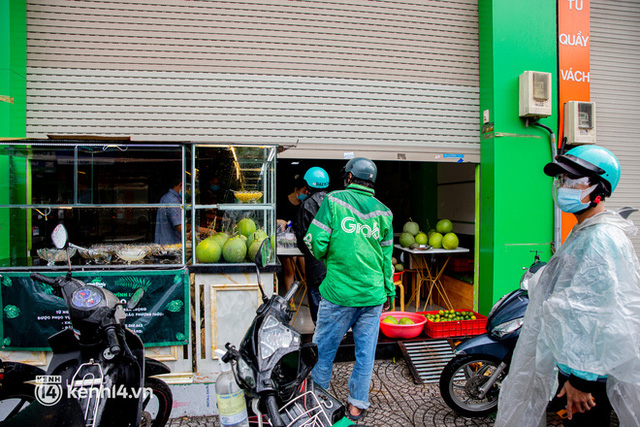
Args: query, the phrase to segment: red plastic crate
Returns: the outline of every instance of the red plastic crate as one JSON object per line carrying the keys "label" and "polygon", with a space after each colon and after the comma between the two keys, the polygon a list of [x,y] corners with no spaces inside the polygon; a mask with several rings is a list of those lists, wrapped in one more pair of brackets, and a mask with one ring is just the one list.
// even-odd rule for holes
{"label": "red plastic crate", "polygon": [[[458,320],[438,322],[434,322],[427,319],[424,329],[426,335],[433,338],[455,337],[479,335],[486,332],[487,317],[474,312],[476,319],[474,320]],[[423,315],[430,314],[437,314],[439,311],[429,311],[425,312],[418,312]],[[456,311],[473,311],[471,310],[453,310]]]}

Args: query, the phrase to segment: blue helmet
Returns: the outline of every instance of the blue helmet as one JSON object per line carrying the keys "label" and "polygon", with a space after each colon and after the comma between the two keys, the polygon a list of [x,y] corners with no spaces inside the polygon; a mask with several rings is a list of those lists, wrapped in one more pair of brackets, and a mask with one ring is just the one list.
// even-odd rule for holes
{"label": "blue helmet", "polygon": [[348,161],[345,167],[345,173],[351,173],[355,177],[366,181],[370,181],[371,183],[375,183],[377,175],[377,168],[374,162],[367,158],[361,157],[355,157]]}
{"label": "blue helmet", "polygon": [[582,145],[573,148],[565,153],[556,157],[556,161],[547,164],[544,168],[545,175],[554,176],[565,173],[577,177],[587,177],[594,178],[603,184],[603,196],[608,197],[615,191],[620,179],[620,164],[615,155],[605,148],[594,145]]}
{"label": "blue helmet", "polygon": [[319,189],[323,189],[329,187],[329,176],[327,172],[323,168],[319,167],[312,167],[307,170],[304,176],[304,180],[310,188]]}

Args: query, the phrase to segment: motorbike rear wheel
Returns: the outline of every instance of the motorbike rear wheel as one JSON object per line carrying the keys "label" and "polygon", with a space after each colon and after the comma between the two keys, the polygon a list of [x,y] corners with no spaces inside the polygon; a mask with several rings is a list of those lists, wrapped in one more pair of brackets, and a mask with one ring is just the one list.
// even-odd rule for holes
{"label": "motorbike rear wheel", "polygon": [[172,393],[169,387],[164,381],[154,378],[146,378],[144,383],[145,389],[151,389],[152,393],[150,396],[146,396],[143,402],[143,406],[141,422],[141,427],[161,427],[165,426],[171,413],[173,401]]}
{"label": "motorbike rear wheel", "polygon": [[501,382],[507,374],[503,372],[490,390],[481,399],[479,388],[486,383],[496,370],[501,361],[491,355],[461,355],[452,358],[442,371],[439,383],[440,393],[447,405],[456,412],[466,417],[477,417],[486,415],[496,410]]}
{"label": "motorbike rear wheel", "polygon": [[1,362],[3,371],[0,381],[0,422],[6,421],[14,416],[35,401],[35,385],[27,382],[35,379],[37,375],[44,375],[45,371],[35,367],[21,363],[13,362]]}
{"label": "motorbike rear wheel", "polygon": [[3,393],[0,397],[0,423],[8,420],[35,401],[35,393],[33,389],[29,390],[16,390],[9,393]]}

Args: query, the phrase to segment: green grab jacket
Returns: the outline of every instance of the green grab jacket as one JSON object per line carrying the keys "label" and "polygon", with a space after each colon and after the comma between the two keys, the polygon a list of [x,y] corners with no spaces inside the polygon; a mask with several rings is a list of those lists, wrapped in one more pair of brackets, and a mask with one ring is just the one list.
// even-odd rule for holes
{"label": "green grab jacket", "polygon": [[322,297],[337,305],[353,307],[363,307],[380,305],[386,302],[388,296],[395,296],[395,287],[392,281],[393,267],[391,262],[393,247],[392,213],[387,207],[374,197],[374,189],[351,183],[346,189],[329,193],[323,201],[304,238],[304,242],[314,256],[325,263],[328,272],[319,289]]}

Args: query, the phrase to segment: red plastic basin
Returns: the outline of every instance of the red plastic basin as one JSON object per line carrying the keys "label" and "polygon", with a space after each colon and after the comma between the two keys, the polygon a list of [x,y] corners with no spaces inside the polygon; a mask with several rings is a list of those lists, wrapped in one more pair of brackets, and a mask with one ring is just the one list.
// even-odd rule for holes
{"label": "red plastic basin", "polygon": [[[380,331],[386,336],[390,338],[396,338],[409,339],[417,337],[423,329],[427,319],[422,315],[412,312],[392,311],[382,313],[380,321]],[[392,316],[399,320],[403,317],[407,317],[414,321],[414,324],[404,325],[385,323],[381,321],[388,316]]]}

